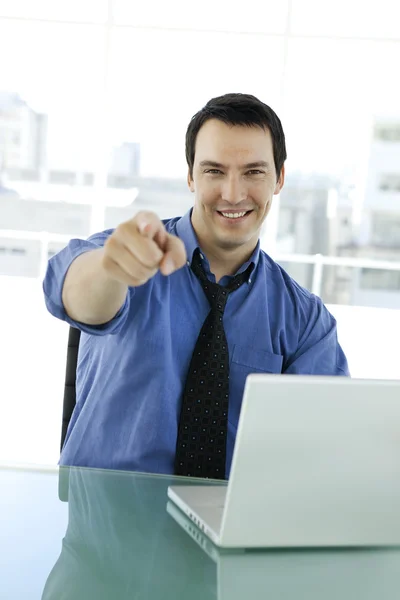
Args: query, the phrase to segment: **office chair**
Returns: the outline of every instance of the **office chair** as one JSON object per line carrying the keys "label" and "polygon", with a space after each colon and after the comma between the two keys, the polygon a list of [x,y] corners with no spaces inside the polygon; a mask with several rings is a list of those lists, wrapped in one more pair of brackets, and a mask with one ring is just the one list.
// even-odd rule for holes
{"label": "office chair", "polygon": [[76,402],[76,376],[78,352],[81,331],[70,326],[69,332],[67,353],[66,370],[63,405],[62,420],[61,443],[61,451],[64,443],[68,427]]}

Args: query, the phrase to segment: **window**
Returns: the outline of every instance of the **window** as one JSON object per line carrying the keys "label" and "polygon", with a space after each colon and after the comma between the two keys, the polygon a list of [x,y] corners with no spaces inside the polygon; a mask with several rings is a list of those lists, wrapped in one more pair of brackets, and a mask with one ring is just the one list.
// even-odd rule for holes
{"label": "window", "polygon": [[369,269],[362,269],[361,276],[361,289],[366,290],[393,291],[400,292],[400,272],[388,270]]}
{"label": "window", "polygon": [[74,185],[76,182],[76,173],[73,171],[58,171],[54,170],[49,172],[48,176],[49,178],[49,183],[63,184],[70,185]]}
{"label": "window", "polygon": [[389,174],[385,173],[380,176],[379,183],[379,190],[385,192],[400,193],[400,174]]}
{"label": "window", "polygon": [[[115,156],[124,156],[114,148],[140,145],[140,174],[144,176],[186,179],[186,167],[184,147],[185,132],[191,117],[212,97],[234,90],[256,94],[279,113],[280,103],[280,86],[284,62],[284,44],[280,37],[256,36],[210,32],[117,28],[113,31],[110,58],[110,79],[111,127]],[[133,57],[145,56],[147,60],[136,60],[134,70],[134,84],[126,62],[126,56]],[[188,83],[187,76],[196,68],[201,70],[200,83]],[[157,73],[157,77],[151,77],[151,73]]]}
{"label": "window", "polygon": [[12,138],[12,143],[17,146],[20,145],[21,141],[21,136],[20,132],[14,132],[12,135],[11,140]]}
{"label": "window", "polygon": [[[172,0],[167,3],[160,0],[156,2],[132,2],[132,0],[114,0],[114,18],[117,25],[130,25],[138,27],[171,28],[182,30],[222,31],[231,32],[238,31],[242,32],[269,33],[284,33],[286,24],[288,5],[287,0],[276,2],[272,0],[249,0],[246,5],[246,10],[240,7],[236,8],[230,0],[203,0],[197,11],[193,4],[184,0]],[[265,14],[267,18],[262,18]]]}
{"label": "window", "polygon": [[328,37],[332,36],[336,37],[387,38],[398,38],[399,34],[398,24],[400,15],[396,0],[381,0],[377,2],[367,3],[363,0],[326,0],[322,2],[318,0],[293,0],[291,27],[294,34]]}
{"label": "window", "polygon": [[376,125],[374,132],[374,138],[379,141],[390,142],[400,142],[400,122],[399,124],[390,126],[391,125]]}
{"label": "window", "polygon": [[1,248],[0,246],[0,254],[4,255],[15,256],[22,256],[26,255],[27,251],[26,248],[18,247],[14,247],[10,246],[6,247],[2,246]]}
{"label": "window", "polygon": [[[1,61],[0,126],[0,218],[0,267],[0,310],[7,318],[2,331],[2,352],[7,354],[6,366],[3,370],[3,391],[0,408],[4,417],[0,426],[0,460],[49,463],[56,463],[59,452],[59,420],[64,372],[67,328],[48,315],[45,308],[41,284],[46,266],[48,235],[57,237],[76,235],[85,237],[100,226],[91,217],[94,205],[68,204],[60,199],[70,200],[72,187],[64,183],[54,184],[50,182],[49,172],[80,172],[99,173],[102,158],[99,141],[100,123],[104,123],[105,30],[102,25],[72,22],[90,18],[99,23],[107,13],[99,14],[108,3],[102,0],[44,1],[0,1],[0,56],[7,59]],[[20,135],[19,144],[15,146],[9,130]],[[26,364],[26,377],[20,378],[20,366]],[[52,20],[57,22],[34,21],[31,17]],[[17,331],[23,332],[24,342],[22,346]],[[32,403],[32,387],[38,391]],[[21,426],[20,415],[22,411],[25,425]],[[6,141],[8,156],[3,155]],[[10,147],[17,151],[12,157]],[[102,200],[98,191],[96,201]]]}
{"label": "window", "polygon": [[[295,171],[313,174],[330,174],[341,182],[356,183],[359,187],[364,184],[355,174],[365,169],[371,149],[374,113],[385,115],[397,114],[400,103],[400,87],[394,74],[397,70],[396,65],[400,64],[400,43],[362,41],[347,39],[304,38],[290,39],[288,46],[287,77],[285,87],[285,113],[284,122],[287,133],[289,172]],[[314,18],[309,18],[310,23],[314,23]],[[364,19],[356,18],[360,24]],[[326,3],[320,3],[321,8]],[[350,94],[344,90],[351,90]]]}
{"label": "window", "polygon": [[385,213],[374,212],[371,217],[372,225],[372,243],[381,246],[395,247],[400,248],[400,210],[399,213],[395,213],[391,212]]}
{"label": "window", "polygon": [[100,23],[105,21],[107,14],[107,0],[36,0],[33,2],[30,0],[2,0],[0,7],[0,16],[8,17],[21,17],[25,19],[41,19],[63,21],[91,21]]}
{"label": "window", "polygon": [[[71,236],[84,237],[132,217],[140,209],[154,210],[162,219],[179,215],[191,208],[194,197],[187,190],[184,139],[189,119],[213,96],[234,91],[252,93],[271,106],[281,119],[287,140],[286,184],[280,198],[275,197],[266,225],[266,238],[283,256],[282,263],[299,283],[322,294],[323,299],[339,305],[390,306],[399,307],[398,271],[381,271],[326,264],[320,271],[312,263],[315,254],[360,258],[366,256],[400,262],[400,205],[396,208],[399,179],[400,89],[397,75],[400,58],[398,2],[387,0],[370,4],[357,0],[282,0],[249,0],[245,6],[226,0],[206,0],[199,6],[183,0],[138,0],[0,0],[0,45],[1,67],[0,124],[0,312],[7,316],[1,338],[8,362],[3,371],[2,419],[0,423],[0,460],[55,463],[59,456],[60,411],[68,327],[49,316],[44,305],[41,285],[48,259],[66,245]],[[374,139],[386,142],[376,149],[378,164],[383,154],[394,153],[387,163],[370,165],[371,173],[378,173],[379,211],[372,214],[364,193],[366,171]],[[388,347],[394,331],[386,328],[384,344],[374,340],[366,350],[380,362],[379,347]],[[36,403],[30,402],[32,386],[41,391]],[[24,335],[24,345],[15,334],[15,321]],[[364,347],[356,346],[361,366],[364,360]],[[20,378],[20,363],[26,365],[28,377]],[[331,189],[337,191],[336,201],[329,203]]]}

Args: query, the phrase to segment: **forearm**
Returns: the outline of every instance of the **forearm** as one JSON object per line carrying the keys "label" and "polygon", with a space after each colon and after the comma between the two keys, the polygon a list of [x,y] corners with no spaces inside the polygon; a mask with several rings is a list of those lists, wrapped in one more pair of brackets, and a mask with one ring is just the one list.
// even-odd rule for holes
{"label": "forearm", "polygon": [[102,263],[104,249],[99,249],[83,253],[72,262],[69,268],[63,285],[62,298],[64,307],[69,317],[76,321],[90,325],[99,325],[109,322],[118,312],[124,303],[128,290],[128,286],[113,279],[106,273]]}

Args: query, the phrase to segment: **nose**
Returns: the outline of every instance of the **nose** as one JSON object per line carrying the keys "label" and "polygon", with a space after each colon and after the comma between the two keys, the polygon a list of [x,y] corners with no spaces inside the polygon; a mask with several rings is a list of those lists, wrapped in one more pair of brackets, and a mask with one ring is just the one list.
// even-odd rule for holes
{"label": "nose", "polygon": [[240,177],[233,174],[229,174],[225,179],[222,185],[221,196],[223,200],[233,205],[238,204],[247,198],[247,190],[245,184]]}

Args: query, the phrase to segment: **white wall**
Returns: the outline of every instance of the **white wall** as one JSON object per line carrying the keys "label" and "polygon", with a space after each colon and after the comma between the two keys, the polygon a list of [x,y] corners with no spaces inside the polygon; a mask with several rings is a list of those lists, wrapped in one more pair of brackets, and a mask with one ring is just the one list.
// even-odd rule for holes
{"label": "white wall", "polygon": [[354,291],[352,298],[352,302],[355,305],[370,307],[379,307],[384,306],[387,308],[400,311],[400,292],[380,290],[364,290],[360,288]]}
{"label": "white wall", "polygon": [[357,378],[386,379],[400,379],[400,310],[366,307],[335,305],[329,305],[328,308],[337,320],[339,340],[347,356],[352,377]]}

